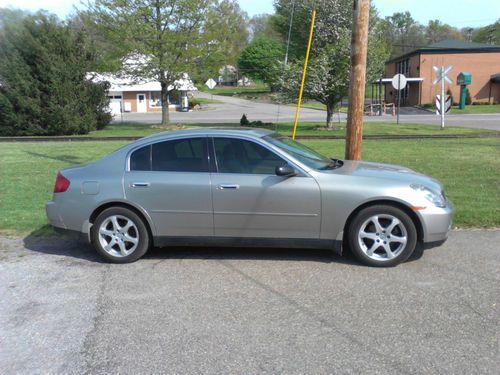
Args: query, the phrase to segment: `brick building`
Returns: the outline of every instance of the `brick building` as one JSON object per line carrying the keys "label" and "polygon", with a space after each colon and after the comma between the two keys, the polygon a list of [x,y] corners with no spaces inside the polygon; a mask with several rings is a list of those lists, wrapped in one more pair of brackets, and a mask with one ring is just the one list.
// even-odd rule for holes
{"label": "brick building", "polygon": [[[385,76],[389,78],[400,72],[409,78],[414,78],[401,93],[401,104],[406,105],[422,105],[434,102],[435,95],[440,93],[440,85],[433,85],[432,82],[435,77],[433,66],[443,66],[454,65],[448,76],[453,80],[453,84],[446,84],[446,91],[450,89],[455,102],[459,101],[460,86],[457,85],[456,79],[460,72],[469,72],[472,77],[472,81],[468,88],[473,102],[481,102],[500,103],[500,46],[475,43],[469,43],[452,40],[447,40],[424,47],[387,61],[385,65]],[[389,82],[385,82],[385,102],[393,103],[397,101],[397,94]]]}

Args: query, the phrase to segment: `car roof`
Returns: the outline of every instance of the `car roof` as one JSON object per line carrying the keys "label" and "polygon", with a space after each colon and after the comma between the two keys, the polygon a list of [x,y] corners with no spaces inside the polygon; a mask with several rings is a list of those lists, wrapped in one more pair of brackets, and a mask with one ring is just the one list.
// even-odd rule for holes
{"label": "car roof", "polygon": [[239,128],[223,127],[218,128],[216,127],[207,127],[205,128],[195,128],[173,131],[168,131],[159,133],[140,139],[140,142],[148,142],[182,136],[220,136],[246,136],[260,138],[274,133],[272,130],[259,128],[247,128],[243,127]]}

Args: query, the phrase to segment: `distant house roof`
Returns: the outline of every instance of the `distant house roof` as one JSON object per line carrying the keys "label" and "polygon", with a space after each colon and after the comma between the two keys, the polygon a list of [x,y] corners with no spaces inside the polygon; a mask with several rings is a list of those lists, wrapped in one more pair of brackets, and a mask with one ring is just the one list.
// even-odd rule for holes
{"label": "distant house roof", "polygon": [[[86,78],[96,82],[108,82],[110,85],[109,91],[121,92],[142,91],[161,91],[161,84],[157,81],[138,80],[128,76],[121,76],[108,73],[88,73]],[[182,77],[174,82],[174,84],[169,87],[169,91],[173,89],[187,91],[197,91],[197,89],[187,74],[185,72]]]}
{"label": "distant house roof", "polygon": [[453,40],[444,40],[425,47],[422,47],[389,60],[385,63],[391,63],[416,54],[441,54],[464,53],[483,53],[500,52],[500,46],[480,43],[468,42]]}

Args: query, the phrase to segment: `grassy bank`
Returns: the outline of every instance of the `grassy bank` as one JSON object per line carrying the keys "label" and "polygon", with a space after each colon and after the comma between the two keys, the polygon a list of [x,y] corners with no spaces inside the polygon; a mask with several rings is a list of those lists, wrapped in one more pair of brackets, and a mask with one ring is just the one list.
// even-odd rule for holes
{"label": "grassy bank", "polygon": [[257,83],[250,86],[241,87],[243,86],[217,86],[211,90],[204,85],[199,89],[202,91],[213,95],[232,96],[237,96],[249,94],[254,94],[269,93],[270,91],[269,87],[263,83]]}
{"label": "grassy bank", "polygon": [[500,113],[500,104],[497,104],[493,105],[470,105],[466,106],[463,110],[457,108],[459,107],[456,106],[452,107],[451,112],[453,114],[481,114],[496,113]]}
{"label": "grassy bank", "polygon": [[[451,135],[479,135],[498,134],[498,131],[490,130],[456,127],[451,126],[441,130],[439,126],[418,124],[402,124],[398,125],[393,122],[368,122],[364,124],[364,135],[440,135],[444,134]],[[225,124],[205,124],[173,125],[165,127],[158,125],[123,123],[109,125],[103,130],[92,132],[88,135],[96,137],[121,136],[145,136],[168,130],[177,130],[181,128],[198,127],[219,127],[223,126],[234,127],[240,127],[239,123]],[[344,136],[346,132],[345,127],[345,122],[334,123],[334,130],[326,128],[324,122],[299,122],[297,135],[329,135]],[[293,123],[287,123],[271,124],[269,128],[286,135],[291,135]],[[250,121],[256,120],[251,118]]]}
{"label": "grassy bank", "polygon": [[[500,142],[498,138],[487,138],[483,139],[395,140],[364,141],[364,160],[401,164],[441,180],[444,184],[448,195],[456,207],[455,224],[461,227],[500,227],[500,204],[498,192],[498,186],[500,166]],[[4,183],[0,193],[0,231],[22,234],[40,230],[47,223],[44,210],[45,202],[51,198],[56,172],[60,169],[71,165],[90,162],[116,149],[127,142],[85,142],[3,143],[0,148],[0,180]],[[327,155],[342,157],[344,150],[344,141],[313,140],[303,142]],[[40,232],[47,233],[46,228]]]}

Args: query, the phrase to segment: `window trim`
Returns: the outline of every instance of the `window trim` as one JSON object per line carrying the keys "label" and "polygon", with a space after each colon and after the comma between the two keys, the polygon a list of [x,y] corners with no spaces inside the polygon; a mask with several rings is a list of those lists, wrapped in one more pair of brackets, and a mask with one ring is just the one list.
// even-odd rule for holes
{"label": "window trim", "polygon": [[[162,173],[211,173],[211,164],[209,156],[210,143],[208,137],[204,135],[194,136],[185,136],[181,136],[156,140],[136,146],[129,150],[126,157],[126,161],[125,172],[139,172]],[[144,170],[130,170],[130,159],[133,153],[138,150],[144,147],[150,147],[150,164],[152,169],[152,146],[155,144],[164,142],[175,141],[187,140],[194,139],[201,139],[199,138],[205,139],[206,145],[206,149],[205,156],[207,159],[208,170],[203,172],[183,171],[166,171]]]}

